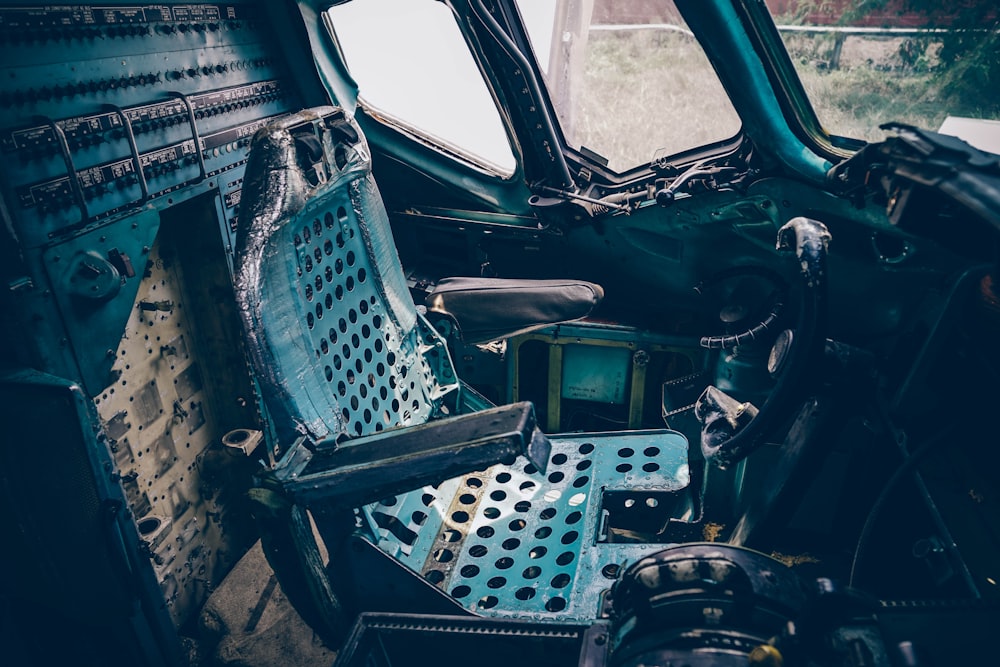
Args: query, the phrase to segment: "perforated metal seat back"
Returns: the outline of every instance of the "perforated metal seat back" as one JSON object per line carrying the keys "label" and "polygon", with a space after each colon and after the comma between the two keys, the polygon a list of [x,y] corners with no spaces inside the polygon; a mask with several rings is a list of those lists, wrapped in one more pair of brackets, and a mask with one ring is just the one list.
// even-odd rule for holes
{"label": "perforated metal seat back", "polygon": [[247,169],[237,246],[237,295],[261,389],[283,445],[301,433],[317,438],[369,435],[390,427],[422,423],[439,411],[448,411],[458,387],[444,343],[418,316],[407,289],[382,201],[371,173],[368,145],[356,125],[339,110],[331,107],[308,111],[264,129],[256,136]]}

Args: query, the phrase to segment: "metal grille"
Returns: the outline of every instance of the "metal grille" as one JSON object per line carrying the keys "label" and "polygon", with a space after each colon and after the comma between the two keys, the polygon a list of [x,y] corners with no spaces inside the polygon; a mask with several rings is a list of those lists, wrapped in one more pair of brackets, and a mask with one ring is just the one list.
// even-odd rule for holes
{"label": "metal grille", "polygon": [[441,485],[386,499],[374,511],[396,518],[395,530],[382,526],[380,547],[395,555],[476,613],[496,616],[553,618],[586,620],[596,617],[601,591],[609,586],[621,567],[663,547],[657,543],[635,544],[597,542],[604,530],[602,498],[612,496],[623,505],[616,511],[653,507],[667,493],[679,493],[687,484],[687,441],[681,434],[665,431],[622,435],[590,434],[555,439],[546,478],[540,479],[534,466],[520,458],[514,466],[497,465],[482,473],[463,476]]}

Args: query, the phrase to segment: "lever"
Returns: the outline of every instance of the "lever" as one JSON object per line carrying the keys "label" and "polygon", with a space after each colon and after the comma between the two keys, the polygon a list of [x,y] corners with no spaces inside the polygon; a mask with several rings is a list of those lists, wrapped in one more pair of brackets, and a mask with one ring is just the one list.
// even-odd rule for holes
{"label": "lever", "polygon": [[654,195],[654,199],[660,206],[667,207],[672,205],[675,201],[677,192],[687,183],[697,176],[712,176],[727,171],[736,171],[735,167],[711,166],[705,166],[709,162],[709,158],[707,158],[696,162],[674,179],[668,186],[657,191]]}

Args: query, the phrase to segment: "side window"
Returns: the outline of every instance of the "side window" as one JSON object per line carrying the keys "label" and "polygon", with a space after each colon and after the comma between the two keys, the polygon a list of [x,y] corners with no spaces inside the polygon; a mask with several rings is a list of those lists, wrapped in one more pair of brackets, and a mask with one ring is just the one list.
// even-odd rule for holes
{"label": "side window", "polygon": [[1000,11],[995,0],[969,0],[953,4],[927,0],[885,0],[855,4],[844,0],[766,0],[774,21],[821,124],[829,134],[880,142],[886,135],[878,126],[892,120],[961,136],[964,128],[971,129],[967,140],[992,134],[993,150],[999,149],[997,123],[982,122],[1000,119]]}
{"label": "side window", "polygon": [[517,0],[517,6],[568,144],[618,172],[649,164],[652,160],[734,137],[741,130],[740,120],[707,57],[683,21],[673,2],[618,2],[610,0]]}
{"label": "side window", "polygon": [[359,88],[359,103],[374,116],[473,164],[504,176],[513,175],[516,164],[499,112],[450,9],[436,0],[354,0],[328,9],[329,18],[348,67]]}

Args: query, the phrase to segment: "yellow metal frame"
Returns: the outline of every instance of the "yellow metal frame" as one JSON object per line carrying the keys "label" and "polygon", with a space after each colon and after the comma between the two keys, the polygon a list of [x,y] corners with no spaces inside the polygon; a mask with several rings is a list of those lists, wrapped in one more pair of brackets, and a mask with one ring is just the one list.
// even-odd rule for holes
{"label": "yellow metal frame", "polygon": [[[631,370],[628,399],[628,429],[642,429],[642,419],[645,406],[645,388],[648,361],[654,353],[663,352],[681,354],[689,359],[694,370],[702,367],[705,357],[704,351],[698,348],[650,341],[654,336],[646,332],[615,325],[605,330],[599,325],[581,324],[546,329],[513,337],[508,343],[510,386],[509,402],[524,400],[520,395],[520,380],[519,355],[521,346],[528,342],[539,341],[548,344],[547,410],[544,419],[548,433],[561,431],[562,404],[563,358],[565,345],[588,345],[598,347],[626,348],[632,351]],[[573,332],[587,331],[587,335],[560,335],[567,331]],[[615,340],[631,333],[636,335],[630,340]],[[640,351],[648,352],[647,361],[642,361]],[[606,331],[615,337],[601,337],[601,331]]]}

